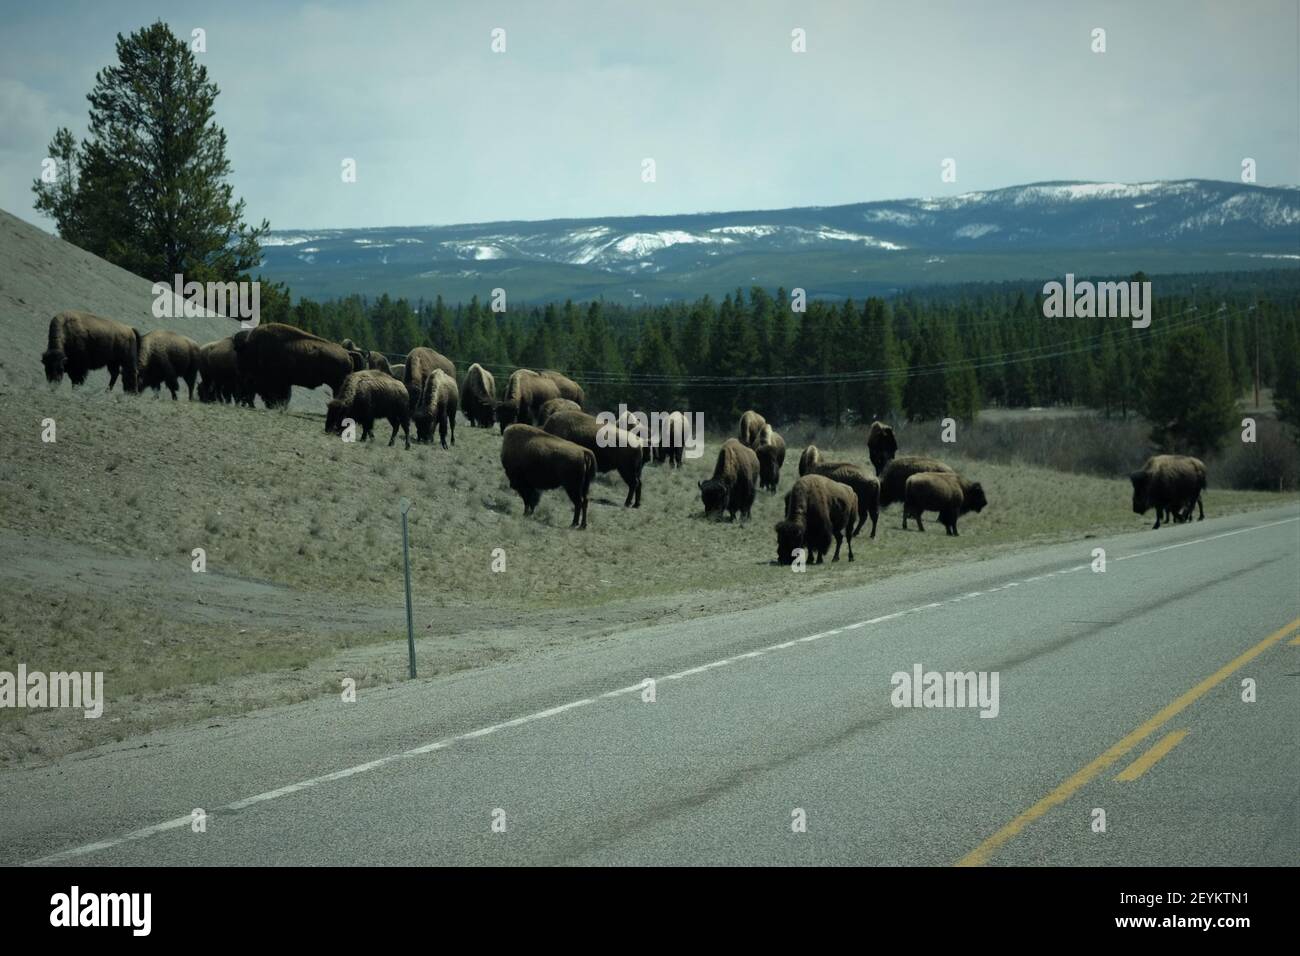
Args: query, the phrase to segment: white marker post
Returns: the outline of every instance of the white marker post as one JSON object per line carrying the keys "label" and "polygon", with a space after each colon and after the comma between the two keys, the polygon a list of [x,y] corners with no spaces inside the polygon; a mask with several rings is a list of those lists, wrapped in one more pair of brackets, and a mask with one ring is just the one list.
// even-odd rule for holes
{"label": "white marker post", "polygon": [[409,555],[407,514],[411,505],[409,499],[402,497],[399,501],[399,506],[402,522],[402,532],[405,578],[406,616],[407,620],[409,665],[409,677],[413,679],[417,676],[414,644]]}

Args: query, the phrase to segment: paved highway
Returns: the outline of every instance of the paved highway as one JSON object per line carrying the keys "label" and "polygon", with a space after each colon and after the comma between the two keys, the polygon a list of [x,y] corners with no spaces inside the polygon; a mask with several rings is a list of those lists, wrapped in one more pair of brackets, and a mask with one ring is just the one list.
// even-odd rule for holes
{"label": "paved highway", "polygon": [[[646,628],[521,662],[359,693],[359,701],[321,700],[134,740],[47,768],[0,773],[0,862],[96,864],[1048,864],[1105,865],[1296,864],[1300,849],[1300,510],[1290,506],[1143,533],[1058,545],[886,580],[879,585],[756,610],[726,609],[688,624]],[[920,671],[997,674],[995,708],[896,707],[895,672],[911,674]],[[195,807],[206,811],[206,833],[190,826]],[[1106,572],[1093,571],[1095,547],[1106,552]]]}

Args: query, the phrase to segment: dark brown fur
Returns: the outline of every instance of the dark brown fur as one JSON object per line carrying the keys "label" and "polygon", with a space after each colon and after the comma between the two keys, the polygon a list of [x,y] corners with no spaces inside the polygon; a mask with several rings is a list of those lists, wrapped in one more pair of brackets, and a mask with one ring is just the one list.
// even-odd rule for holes
{"label": "dark brown fur", "polygon": [[544,423],[541,417],[541,407],[552,399],[561,397],[558,386],[553,380],[528,369],[517,369],[510,377],[505,397],[497,406],[497,417],[502,433],[510,424],[517,423],[539,425]]}
{"label": "dark brown fur", "polygon": [[436,368],[421,382],[421,391],[415,403],[413,419],[416,426],[418,441],[431,442],[434,428],[438,430],[441,447],[448,448],[448,430],[450,429],[451,445],[455,445],[455,427],[459,401],[459,390],[455,380],[441,368]]}
{"label": "dark brown fur", "polygon": [[539,375],[554,382],[557,387],[559,397],[575,402],[581,408],[585,403],[585,393],[581,386],[571,379],[556,371],[544,370]]}
{"label": "dark brown fur", "polygon": [[763,416],[752,410],[747,410],[741,415],[738,436],[741,443],[752,449],[756,447],[760,436],[764,427],[767,423]]}
{"label": "dark brown fur", "polygon": [[553,415],[561,412],[576,411],[581,411],[581,407],[577,403],[565,398],[556,398],[546,401],[539,410],[539,418],[543,425]]}
{"label": "dark brown fur", "polygon": [[849,562],[853,561],[852,541],[856,526],[860,526],[856,496],[851,488],[829,478],[813,474],[800,477],[785,498],[785,519],[775,526],[778,544],[778,563],[788,565],[793,563],[795,549],[804,548],[807,563],[822,564],[833,536],[836,548],[831,561],[838,561],[842,542],[847,541]]}
{"label": "dark brown fur", "polygon": [[877,476],[881,476],[888,463],[896,456],[898,448],[893,428],[878,421],[873,421],[870,427],[867,442],[869,457]]}
{"label": "dark brown fur", "polygon": [[392,427],[389,446],[394,444],[399,427],[404,434],[405,448],[410,449],[410,412],[409,397],[405,385],[382,370],[367,369],[349,374],[341,387],[339,397],[328,402],[325,427],[327,432],[341,432],[345,419],[351,419],[362,426],[361,440],[373,439],[374,422],[380,418],[386,418]]}
{"label": "dark brown fur", "polygon": [[403,366],[403,373],[401,379],[406,386],[411,397],[412,409],[419,396],[425,378],[436,368],[440,368],[454,379],[457,377],[455,365],[449,359],[430,348],[419,346],[410,351]]}
{"label": "dark brown fur", "polygon": [[[1204,463],[1193,457],[1172,455],[1157,455],[1148,459],[1141,470],[1131,473],[1130,478],[1133,488],[1132,508],[1135,513],[1141,515],[1151,508],[1156,508],[1156,519],[1153,529],[1158,529],[1166,519],[1187,520],[1195,506],[1200,504],[1201,495],[1206,486],[1206,471]],[[1200,517],[1204,517],[1202,503]]]}
{"label": "dark brown fur", "polygon": [[638,508],[641,502],[642,472],[645,459],[643,443],[636,435],[619,428],[612,422],[604,425],[594,417],[580,411],[566,411],[549,416],[544,426],[545,431],[589,449],[595,456],[599,473],[616,470],[629,489],[623,506]]}
{"label": "dark brown fur", "polygon": [[529,425],[515,423],[504,430],[500,457],[511,488],[519,494],[525,505],[524,515],[533,514],[542,491],[563,487],[574,507],[571,527],[586,528],[591,483],[596,475],[596,457],[590,450]]}
{"label": "dark brown fur", "polygon": [[957,521],[960,516],[971,511],[980,512],[988,504],[981,485],[977,482],[970,482],[953,473],[919,472],[906,479],[904,494],[904,512],[915,517],[918,531],[924,532],[922,512],[935,510],[948,535],[958,536]]}
{"label": "dark brown fur", "polygon": [[[925,456],[905,456],[892,459],[879,476],[881,489],[880,496],[880,508],[884,509],[894,502],[903,502],[906,482],[913,474],[933,472],[953,473],[953,469],[942,462]],[[909,513],[904,506],[903,521],[902,527],[906,530]]]}
{"label": "dark brown fur", "polygon": [[84,383],[89,371],[107,367],[110,375],[109,392],[121,374],[124,391],[133,392],[138,390],[138,362],[141,336],[135,329],[117,321],[79,310],[68,310],[55,315],[50,322],[48,334],[48,349],[41,355],[47,381],[53,385],[59,384],[66,373],[74,388]]}
{"label": "dark brown fur", "polygon": [[852,489],[857,500],[858,524],[854,532],[855,536],[859,534],[867,519],[871,520],[870,538],[875,538],[879,513],[880,481],[868,475],[863,467],[847,462],[819,460],[807,463],[801,460],[800,475],[816,474],[844,484]]}
{"label": "dark brown fur", "polygon": [[461,409],[472,426],[490,428],[495,419],[496,399],[495,379],[493,375],[478,363],[473,363],[468,369],[460,389]]}
{"label": "dark brown fur", "polygon": [[759,462],[754,452],[735,438],[728,438],[719,450],[712,478],[698,483],[706,516],[713,515],[721,516],[723,511],[727,511],[733,521],[738,512],[742,519],[748,519],[757,492],[759,477]]}
{"label": "dark brown fur", "polygon": [[760,486],[774,494],[777,490],[781,469],[784,463],[786,452],[786,445],[781,435],[772,429],[770,425],[766,425],[760,433],[759,442],[755,450],[760,466]]}
{"label": "dark brown fur", "polygon": [[173,400],[177,400],[180,380],[186,381],[189,399],[193,400],[195,383],[199,373],[200,351],[198,344],[189,338],[169,330],[155,330],[142,335],[138,361],[140,391],[151,387],[157,394],[163,384],[167,385]]}
{"label": "dark brown fur", "polygon": [[236,334],[233,338],[241,376],[248,391],[260,396],[268,407],[288,405],[293,387],[316,388],[326,384],[331,390],[332,397],[338,395],[344,380],[353,370],[352,357],[342,346],[291,326],[279,323],[268,323]]}
{"label": "dark brown fur", "polygon": [[667,416],[659,418],[660,428],[657,440],[654,444],[654,461],[665,462],[671,467],[681,468],[683,464],[684,450],[691,437],[691,421],[688,415],[679,411],[673,411]]}

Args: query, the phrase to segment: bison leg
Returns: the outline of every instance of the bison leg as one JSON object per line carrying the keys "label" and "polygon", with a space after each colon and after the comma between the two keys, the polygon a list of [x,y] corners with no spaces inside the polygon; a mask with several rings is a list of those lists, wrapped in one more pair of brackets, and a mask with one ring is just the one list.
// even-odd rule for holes
{"label": "bison leg", "polygon": [[443,449],[448,449],[448,444],[447,438],[448,430],[446,417],[445,415],[440,418],[438,425],[440,444]]}
{"label": "bison leg", "polygon": [[[108,391],[111,392],[117,380],[120,371],[120,367],[116,365],[112,365],[108,367],[110,375],[110,379],[108,387]],[[124,379],[123,390],[126,391],[125,381]]]}
{"label": "bison leg", "polygon": [[919,511],[913,514],[913,515],[918,531],[923,532],[925,531],[922,520],[922,512]]}
{"label": "bison leg", "polygon": [[877,507],[870,510],[871,528],[870,536],[873,540],[876,535],[879,511]]}
{"label": "bison leg", "polygon": [[846,528],[846,540],[848,555],[848,561],[851,562],[854,560],[854,556],[852,548],[852,540],[856,533],[857,532],[850,528]]}
{"label": "bison leg", "polygon": [[835,544],[835,550],[832,559],[832,563],[838,562],[842,543],[843,535],[840,529],[836,528],[834,532]]}
{"label": "bison leg", "polygon": [[[1204,512],[1202,499],[1200,494],[1198,493],[1195,503],[1199,512],[1197,521],[1204,520]],[[1189,506],[1188,513],[1188,517],[1190,521],[1191,509]]]}

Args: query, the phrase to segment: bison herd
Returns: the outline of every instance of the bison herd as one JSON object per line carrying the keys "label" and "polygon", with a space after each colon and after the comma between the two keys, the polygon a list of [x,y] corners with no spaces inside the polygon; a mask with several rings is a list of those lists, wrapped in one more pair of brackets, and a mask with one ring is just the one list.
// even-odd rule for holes
{"label": "bison herd", "polygon": [[[627,488],[624,507],[641,505],[643,468],[649,460],[680,468],[684,449],[692,444],[691,417],[679,410],[660,416],[652,429],[645,415],[625,413],[614,422],[585,412],[583,387],[559,372],[518,369],[511,374],[499,401],[494,375],[475,362],[460,380],[454,362],[429,347],[417,347],[392,366],[382,353],[360,349],[350,340],[336,343],[286,324],[267,323],[203,345],[167,329],[143,333],[121,323],[82,311],[65,311],[52,318],[43,363],[47,380],[56,386],[66,375],[77,387],[93,369],[107,368],[110,392],[120,375],[126,392],[167,387],[175,401],[182,381],[192,399],[252,406],[259,397],[268,408],[287,405],[294,387],[330,387],[325,432],[340,433],[352,422],[372,441],[375,422],[385,419],[391,427],[390,447],[401,430],[408,449],[414,423],[417,442],[432,442],[435,430],[442,448],[454,446],[458,411],[476,428],[500,427],[502,438],[500,460],[510,486],[523,500],[525,516],[533,513],[543,491],[563,489],[573,505],[572,528],[586,528],[591,483],[597,473],[616,472]],[[778,564],[792,564],[800,553],[813,563],[822,563],[834,540],[833,562],[844,547],[853,561],[852,540],[870,519],[874,539],[880,510],[901,501],[904,529],[910,517],[923,532],[922,513],[935,512],[948,535],[956,536],[959,517],[987,506],[984,489],[935,458],[899,455],[893,428],[874,421],[866,442],[873,473],[853,461],[827,461],[812,444],[798,458],[799,477],[784,498],[784,518],[776,525]],[[749,519],[759,489],[775,494],[786,455],[785,440],[757,411],[742,414],[737,436],[721,443],[711,477],[697,484],[705,516]],[[1156,512],[1155,529],[1164,521],[1186,522],[1201,504],[1207,473],[1200,459],[1158,454],[1132,475],[1134,513]]]}

